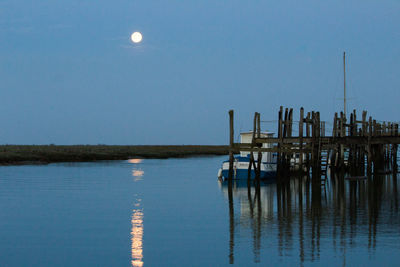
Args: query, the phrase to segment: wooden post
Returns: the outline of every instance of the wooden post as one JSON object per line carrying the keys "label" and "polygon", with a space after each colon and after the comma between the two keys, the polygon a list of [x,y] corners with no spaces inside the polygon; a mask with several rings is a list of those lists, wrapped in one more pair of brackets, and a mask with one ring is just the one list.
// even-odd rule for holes
{"label": "wooden post", "polygon": [[[310,124],[311,116],[310,112],[307,113],[306,124],[306,137],[309,138],[310,136]],[[310,165],[310,154],[308,151],[306,154],[307,173],[307,175],[309,175]],[[310,145],[308,142],[307,144],[308,148]]]}
{"label": "wooden post", "polygon": [[[346,133],[345,124],[345,119],[344,114],[342,111],[340,114],[340,137],[345,137]],[[339,165],[341,169],[344,165],[344,145],[342,144],[341,143],[340,148],[339,161],[340,161]]]}
{"label": "wooden post", "polygon": [[320,169],[321,151],[321,142],[320,135],[321,131],[320,124],[321,126],[320,117],[320,113],[318,112],[316,112],[316,142],[318,142],[317,146],[316,147],[316,166],[318,169],[318,173],[320,173]]}
{"label": "wooden post", "polygon": [[333,134],[332,134],[334,138],[337,137],[338,133],[338,126],[337,128],[338,120],[338,113],[335,113],[334,117],[333,130]]}
{"label": "wooden post", "polygon": [[353,125],[354,123],[353,128],[353,136],[357,136],[358,129],[357,124],[357,120],[356,111],[354,108],[353,113]]}
{"label": "wooden post", "polygon": [[283,108],[281,105],[280,108],[278,116],[278,135],[279,141],[278,145],[277,162],[278,182],[281,180],[282,160],[281,150],[282,146],[282,137],[283,133],[282,126],[282,122]]}
{"label": "wooden post", "polygon": [[363,111],[362,116],[362,134],[363,132],[362,136],[366,136],[367,132],[367,124],[366,119],[367,115],[367,111]]}
{"label": "wooden post", "polygon": [[[382,153],[381,157],[383,157],[383,162],[386,163],[387,161],[387,145],[382,145]],[[384,121],[381,126],[381,130],[382,136],[386,136],[386,122]]]}
{"label": "wooden post", "polygon": [[[332,134],[334,141],[334,143],[338,135],[338,113],[336,112],[334,116],[333,128],[333,132]],[[331,160],[331,162],[334,163],[330,165],[333,166],[336,168],[338,164],[338,151],[339,151],[337,147],[336,147],[333,152]]]}
{"label": "wooden post", "polygon": [[233,156],[234,150],[234,111],[232,110],[229,111],[230,125],[229,123],[230,131],[230,140],[229,159],[229,170],[228,179],[231,180],[232,180],[233,172],[233,168],[234,154]]}
{"label": "wooden post", "polygon": [[[286,138],[288,134],[288,117],[289,113],[288,108],[285,108],[284,122],[283,133],[283,138]],[[285,171],[287,170],[287,153],[285,152],[281,152],[282,168],[283,166],[282,170]],[[286,177],[286,176],[287,175],[283,176]]]}
{"label": "wooden post", "polygon": [[[293,110],[294,109],[290,108],[288,116],[288,128],[287,137],[292,137],[292,133],[293,119]],[[288,152],[286,158],[287,156],[287,167],[289,171],[291,167],[291,160],[293,153]],[[293,149],[292,144],[290,144],[290,149]],[[295,167],[295,163],[296,163],[295,161],[293,167]]]}
{"label": "wooden post", "polygon": [[[262,155],[261,151],[259,149],[258,153],[257,164],[257,170],[256,179],[259,180],[260,178],[261,171]],[[261,135],[261,134],[260,113],[256,113],[257,115],[257,135],[259,139]]]}
{"label": "wooden post", "polygon": [[[393,144],[393,153],[392,157],[393,165],[393,173],[396,173],[396,176],[398,171],[397,156],[398,148],[398,144]],[[398,124],[394,124],[394,135],[397,136],[398,136]]]}
{"label": "wooden post", "polygon": [[[363,111],[362,114],[362,131],[361,135],[362,137],[366,137],[368,132],[368,124],[366,120],[367,115],[367,111]],[[361,159],[360,164],[362,167],[364,174],[365,172],[365,151],[368,151],[368,144],[363,146],[362,145],[361,152]]]}
{"label": "wooden post", "polygon": [[299,129],[299,147],[300,151],[299,158],[299,166],[300,170],[302,170],[303,162],[303,156],[304,154],[302,150],[303,150],[303,133],[304,115],[304,109],[305,108],[301,107],[300,112]]}
{"label": "wooden post", "polygon": [[292,133],[293,117],[293,110],[292,107],[289,111],[289,115],[288,116],[289,120],[288,125],[288,137],[292,137]]}
{"label": "wooden post", "polygon": [[316,112],[316,117],[317,121],[316,126],[317,127],[316,132],[316,136],[319,138],[321,135],[321,125],[320,116],[320,112]]}
{"label": "wooden post", "polygon": [[316,146],[316,115],[314,111],[312,111],[312,142],[311,157],[313,172],[313,173],[315,172],[316,158],[315,148]]}
{"label": "wooden post", "polygon": [[[348,166],[350,166],[351,170],[350,170],[352,173],[354,166],[354,145],[349,145],[350,149],[349,149]],[[354,136],[354,113],[351,113],[350,116],[350,123],[349,136]]]}
{"label": "wooden post", "polygon": [[372,148],[371,141],[373,133],[373,122],[372,117],[369,117],[368,130],[368,141],[367,150],[368,154],[367,163],[367,171],[370,176],[372,169]]}
{"label": "wooden post", "polygon": [[284,121],[283,134],[283,138],[287,137],[288,127],[288,108],[285,109]]}
{"label": "wooden post", "polygon": [[248,180],[252,179],[251,178],[251,171],[253,165],[254,167],[254,171],[256,174],[256,170],[254,158],[253,149],[255,145],[255,141],[257,126],[257,112],[255,112],[253,122],[253,128],[251,145],[250,158],[248,169]]}
{"label": "wooden post", "polygon": [[280,108],[278,116],[278,138],[280,138],[281,140],[282,136],[282,122],[283,108],[281,105]]}
{"label": "wooden post", "polygon": [[319,185],[320,186],[321,181],[320,160],[320,121],[319,112],[313,112],[313,122],[312,143],[312,180],[313,186]]}

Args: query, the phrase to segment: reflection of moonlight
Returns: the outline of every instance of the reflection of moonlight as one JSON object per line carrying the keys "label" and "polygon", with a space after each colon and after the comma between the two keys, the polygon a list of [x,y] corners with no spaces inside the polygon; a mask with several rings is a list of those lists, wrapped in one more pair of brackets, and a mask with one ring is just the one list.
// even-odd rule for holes
{"label": "reflection of moonlight", "polygon": [[143,38],[141,33],[139,32],[135,32],[133,33],[132,33],[131,37],[131,41],[135,43],[140,43],[142,41],[142,37]]}
{"label": "reflection of moonlight", "polygon": [[134,158],[136,159],[128,159],[128,163],[137,164],[141,163],[143,160],[138,158]]}

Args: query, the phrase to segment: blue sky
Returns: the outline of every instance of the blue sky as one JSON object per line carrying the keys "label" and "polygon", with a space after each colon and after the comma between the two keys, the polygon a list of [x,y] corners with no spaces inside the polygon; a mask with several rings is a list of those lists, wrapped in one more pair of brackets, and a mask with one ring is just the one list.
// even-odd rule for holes
{"label": "blue sky", "polygon": [[[335,111],[342,110],[343,75],[342,70],[342,52],[346,51],[348,58],[348,109],[365,110],[379,120],[399,121],[400,77],[400,1],[319,1],[188,1],[83,0],[57,1],[0,0],[0,144],[226,144],[228,137],[228,109],[236,110],[236,132],[250,129],[253,113],[259,111],[263,120],[275,120],[280,105],[296,108],[295,119],[301,106],[308,110],[319,110],[323,119],[331,122]],[[130,34],[135,31],[143,32],[143,42],[136,46],[130,42]],[[264,128],[274,130],[277,125],[265,123]]]}

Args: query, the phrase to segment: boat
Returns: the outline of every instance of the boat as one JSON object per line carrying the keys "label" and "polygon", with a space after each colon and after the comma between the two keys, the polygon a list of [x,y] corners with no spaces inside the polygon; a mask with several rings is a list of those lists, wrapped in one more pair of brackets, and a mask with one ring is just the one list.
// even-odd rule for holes
{"label": "boat", "polygon": [[[277,170],[277,154],[270,152],[261,152],[261,158],[260,179],[269,180],[276,178]],[[250,151],[241,151],[239,156],[234,156],[233,167],[233,179],[238,180],[244,179],[248,179],[248,172],[250,161]],[[229,160],[227,160],[222,163],[222,167],[218,170],[218,177],[223,180],[227,179],[229,176]],[[244,132],[240,134],[240,143],[245,144],[251,144],[253,132]],[[273,137],[273,132],[261,132],[260,137],[264,138]],[[250,178],[255,180],[256,174],[255,169],[252,167],[251,169]],[[269,148],[273,146],[269,143],[264,143],[261,148]],[[258,153],[253,153],[255,162],[259,161],[258,160]]]}

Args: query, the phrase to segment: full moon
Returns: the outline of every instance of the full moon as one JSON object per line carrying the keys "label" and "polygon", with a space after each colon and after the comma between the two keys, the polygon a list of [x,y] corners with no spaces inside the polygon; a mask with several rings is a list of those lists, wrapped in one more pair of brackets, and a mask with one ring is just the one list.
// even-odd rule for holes
{"label": "full moon", "polygon": [[139,32],[135,32],[133,33],[132,33],[131,37],[131,41],[134,43],[140,43],[142,41],[142,37],[143,38],[141,33]]}

